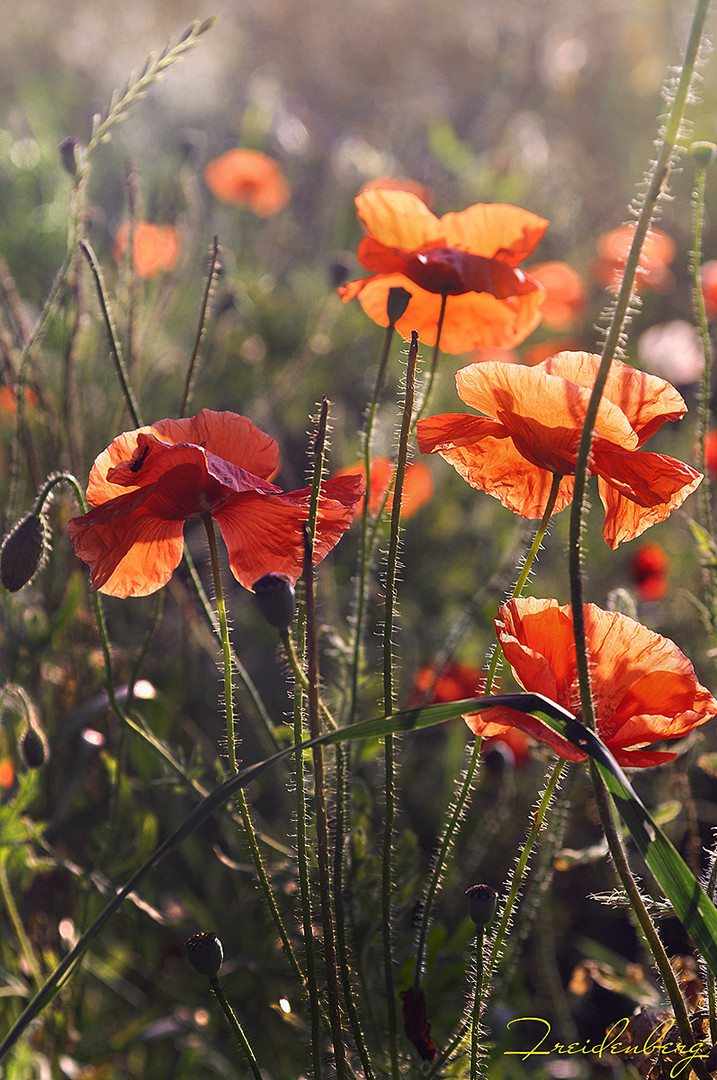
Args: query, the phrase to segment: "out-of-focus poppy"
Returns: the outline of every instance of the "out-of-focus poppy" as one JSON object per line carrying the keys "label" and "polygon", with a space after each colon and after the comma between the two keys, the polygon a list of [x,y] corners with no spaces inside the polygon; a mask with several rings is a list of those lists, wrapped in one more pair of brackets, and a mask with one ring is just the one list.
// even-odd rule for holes
{"label": "out-of-focus poppy", "polygon": [[629,564],[629,573],[641,600],[648,601],[660,600],[667,593],[667,587],[669,560],[663,548],[657,543],[651,542],[642,545],[632,557]]}
{"label": "out-of-focus poppy", "polygon": [[707,317],[711,320],[717,316],[717,260],[711,260],[703,264],[700,269],[700,281]]}
{"label": "out-of-focus poppy", "polygon": [[[669,292],[673,286],[674,280],[669,265],[675,257],[676,246],[671,237],[659,229],[653,228],[648,233],[642,248],[635,280],[635,287],[638,291],[645,288],[658,292]],[[627,224],[602,234],[597,241],[598,260],[594,269],[594,276],[599,283],[614,292],[619,289],[628,255],[635,231],[635,225]]]}
{"label": "out-of-focus poppy", "polygon": [[[405,520],[411,517],[430,500],[433,492],[433,481],[430,471],[421,461],[408,463],[406,468],[402,493],[401,515]],[[369,511],[372,515],[378,513],[382,507],[384,498],[394,478],[394,465],[389,459],[381,457],[371,459],[370,478]],[[337,470],[333,475],[337,477],[358,474],[365,482],[365,468],[362,462],[352,467],[348,467]],[[390,514],[393,504],[393,495],[391,491],[386,501],[386,511]],[[356,508],[356,517],[362,512],[364,500],[362,497]]]}
{"label": "out-of-focus poppy", "polygon": [[545,293],[539,283],[517,265],[535,249],[549,223],[535,214],[506,204],[476,204],[463,211],[436,217],[418,196],[405,191],[378,189],[362,192],[355,200],[358,214],[368,232],[358,246],[358,260],[372,275],[343,285],[337,290],[345,303],[357,297],[366,313],[380,325],[388,326],[387,303],[389,289],[398,285],[412,294],[406,312],[395,324],[405,339],[415,330],[423,343],[435,345],[444,297],[445,309],[439,344],[446,353],[459,353],[482,347],[510,347],[521,342],[539,324]]}
{"label": "out-of-focus poppy", "polygon": [[711,429],[707,434],[705,444],[705,468],[711,480],[717,479],[717,429]]}
{"label": "out-of-focus poppy", "polygon": [[563,261],[553,261],[531,266],[530,270],[531,276],[538,280],[545,289],[547,295],[541,310],[543,323],[558,331],[572,330],[581,320],[586,309],[587,293],[585,283],[579,274]]}
{"label": "out-of-focus poppy", "polygon": [[[545,511],[554,473],[562,476],[555,504],[555,513],[566,507],[572,499],[576,458],[587,406],[600,362],[600,356],[583,353],[561,353],[531,368],[495,363],[469,365],[456,373],[457,391],[465,403],[487,415],[448,414],[422,419],[418,425],[418,444],[422,453],[438,452],[473,486],[488,493],[525,518],[538,518]],[[599,409],[592,442],[590,473],[598,476],[598,490],[606,512],[603,536],[611,548],[636,537],[652,524],[664,520],[698,486],[702,475],[678,460],[648,451],[635,452],[665,421],[679,419],[687,408],[678,392],[663,380],[616,361],[612,364]]]}
{"label": "out-of-focus poppy", "polygon": [[[159,225],[139,221],[134,223],[133,260],[134,269],[140,278],[150,280],[162,273],[171,271],[177,262],[180,250],[180,239],[178,230],[172,225]],[[124,221],[118,229],[115,242],[114,257],[118,263],[122,260],[128,243],[131,226],[129,221]]]}
{"label": "out-of-focus poppy", "polygon": [[[607,612],[591,604],[584,605],[585,628],[598,734],[622,766],[647,767],[675,759],[676,753],[643,749],[656,741],[682,737],[717,714],[717,700],[698,682],[692,665],[674,643],[618,612]],[[572,609],[552,599],[520,598],[501,606],[495,624],[500,644],[518,682],[528,691],[544,695],[581,718]],[[494,737],[514,726],[551,747],[559,756],[574,761],[585,761],[587,756],[532,716],[499,707],[465,717],[467,724],[478,735]]]}
{"label": "out-of-focus poppy", "polygon": [[[0,415],[4,415],[9,417],[13,417],[17,414],[18,399],[15,389],[11,386],[6,384],[0,387]],[[24,393],[25,402],[28,407],[33,409],[38,403],[37,395],[31,388],[26,387]]]}
{"label": "out-of-focus poppy", "polygon": [[678,319],[654,325],[643,332],[638,338],[637,349],[641,364],[647,371],[664,378],[678,386],[688,386],[700,380],[704,370],[704,354],[699,334],[695,326],[685,320]]}
{"label": "out-of-focus poppy", "polygon": [[[69,522],[70,537],[76,554],[92,568],[92,588],[117,597],[140,596],[154,592],[168,582],[183,555],[183,527],[187,520],[210,514],[219,526],[228,549],[230,570],[246,589],[267,573],[283,574],[294,584],[303,570],[303,524],[307,520],[310,488],[285,493],[266,478],[274,474],[278,458],[278,443],[243,416],[204,409],[194,417],[178,420],[168,419],[118,436],[96,459],[90,475],[86,499],[93,509]],[[361,478],[348,476],[323,483],[314,548],[314,563],[321,561],[335,545],[353,520],[355,506],[363,491]]]}
{"label": "out-of-focus poppy", "polygon": [[578,344],[572,340],[560,339],[562,340],[551,339],[546,341],[534,343],[526,347],[523,353],[523,359],[526,366],[533,367],[545,361],[561,352],[572,351],[579,351]]}
{"label": "out-of-focus poppy", "polygon": [[3,755],[0,759],[0,788],[7,790],[13,787],[15,776],[14,764],[11,758]]}
{"label": "out-of-focus poppy", "polygon": [[261,217],[273,216],[285,207],[290,197],[290,187],[280,166],[276,160],[260,151],[242,148],[233,148],[207,163],[204,174],[208,187],[217,198],[233,206],[245,206]]}

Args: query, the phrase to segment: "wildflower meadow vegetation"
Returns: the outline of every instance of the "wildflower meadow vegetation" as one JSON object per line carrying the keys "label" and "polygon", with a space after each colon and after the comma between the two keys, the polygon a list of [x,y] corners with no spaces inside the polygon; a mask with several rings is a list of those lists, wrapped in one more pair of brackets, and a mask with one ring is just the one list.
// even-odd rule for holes
{"label": "wildflower meadow vegetation", "polygon": [[[556,4],[551,26],[522,1],[486,16],[471,48],[497,47],[477,95],[468,87],[456,40],[455,101],[391,99],[390,58],[402,37],[385,12],[387,39],[373,39],[376,86],[361,84],[372,109],[380,83],[386,142],[349,132],[358,76],[335,10],[319,27],[308,9],[290,31],[278,29],[289,2],[255,12],[256,49],[277,48],[276,77],[243,97],[241,124],[200,101],[161,113],[172,82],[222,34],[222,19],[198,19],[145,59],[76,130],[37,120],[37,100],[18,75],[16,107],[0,120],[0,481],[2,485],[0,691],[0,1076],[7,1080],[238,1077],[273,1080],[717,1076],[717,546],[712,503],[717,470],[717,414],[710,339],[717,317],[717,96],[707,0],[686,3],[670,32],[645,22],[665,48],[664,69],[608,62],[640,51],[611,7],[595,30],[582,6]],[[499,75],[515,41],[535,43],[534,80]]]}

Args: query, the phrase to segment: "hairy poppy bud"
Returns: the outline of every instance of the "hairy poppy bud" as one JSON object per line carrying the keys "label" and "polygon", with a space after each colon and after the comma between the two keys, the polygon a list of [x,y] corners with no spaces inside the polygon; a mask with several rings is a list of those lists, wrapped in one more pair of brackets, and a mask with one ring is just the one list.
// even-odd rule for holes
{"label": "hairy poppy bud", "polygon": [[47,548],[47,533],[44,521],[38,514],[29,513],[7,534],[0,547],[0,582],[10,592],[18,591],[31,581],[42,564]]}
{"label": "hairy poppy bud", "polygon": [[26,766],[30,769],[37,769],[42,767],[48,759],[49,749],[45,734],[35,723],[27,727],[20,741],[20,750]]}
{"label": "hairy poppy bud", "polygon": [[290,581],[285,575],[276,573],[268,573],[253,583],[253,589],[260,610],[269,624],[281,632],[287,631],[294,617],[296,606],[295,591]]}
{"label": "hairy poppy bud", "polygon": [[495,915],[498,893],[491,887],[484,884],[478,884],[469,887],[465,892],[467,900],[469,914],[476,927],[481,931],[487,927]]}
{"label": "hairy poppy bud", "polygon": [[83,143],[75,137],[69,136],[62,140],[59,147],[60,155],[63,166],[68,174],[74,178],[77,174],[85,147]]}
{"label": "hairy poppy bud", "polygon": [[692,144],[690,149],[695,165],[699,168],[705,169],[712,165],[717,159],[717,146],[713,143],[705,141],[699,141]]}
{"label": "hairy poppy bud", "polygon": [[402,287],[391,287],[388,292],[387,305],[387,313],[389,321],[389,325],[393,326],[404,314],[413,295]]}
{"label": "hairy poppy bud", "polygon": [[215,978],[220,970],[223,960],[223,949],[220,941],[214,932],[207,931],[196,933],[190,936],[185,942],[188,959],[197,972],[210,978]]}

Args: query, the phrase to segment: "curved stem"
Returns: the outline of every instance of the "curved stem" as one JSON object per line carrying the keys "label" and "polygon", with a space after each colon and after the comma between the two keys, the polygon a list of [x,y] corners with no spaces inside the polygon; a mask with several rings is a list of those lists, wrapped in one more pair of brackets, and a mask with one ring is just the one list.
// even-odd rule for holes
{"label": "curved stem", "polygon": [[210,513],[204,513],[202,517],[206,532],[210,554],[211,568],[214,585],[222,648],[225,702],[227,743],[230,771],[235,775],[238,771],[234,723],[232,663],[225,599],[221,576],[214,523]]}
{"label": "curved stem", "polygon": [[218,277],[219,267],[219,246],[218,237],[214,236],[209,262],[209,269],[202,301],[198,326],[194,344],[187,371],[183,396],[179,416],[186,417],[193,389],[196,363],[206,330],[207,315],[214,288]]}

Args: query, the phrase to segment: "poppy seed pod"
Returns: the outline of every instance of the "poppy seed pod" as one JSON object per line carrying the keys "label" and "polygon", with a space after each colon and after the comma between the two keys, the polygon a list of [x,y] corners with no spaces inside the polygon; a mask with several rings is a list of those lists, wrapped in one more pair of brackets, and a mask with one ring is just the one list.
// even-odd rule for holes
{"label": "poppy seed pod", "polygon": [[221,943],[214,932],[210,931],[194,933],[185,942],[185,947],[189,961],[197,972],[210,978],[216,978],[223,962],[223,948]]}
{"label": "poppy seed pod", "polygon": [[16,592],[32,581],[43,562],[47,548],[47,532],[45,523],[42,517],[35,513],[29,513],[7,534],[0,547],[0,579],[4,588],[11,592]]}
{"label": "poppy seed pod", "polygon": [[692,144],[690,149],[695,165],[699,168],[705,169],[711,166],[717,159],[717,147],[714,143],[706,141],[699,141]]}
{"label": "poppy seed pod", "polygon": [[32,769],[42,768],[49,756],[49,748],[45,734],[37,725],[33,724],[28,726],[21,739],[20,744],[21,754],[27,768]]}
{"label": "poppy seed pod", "polygon": [[390,326],[394,326],[395,324],[405,313],[412,296],[412,294],[402,287],[398,286],[389,288],[387,300],[387,314]]}
{"label": "poppy seed pod", "polygon": [[476,884],[466,889],[465,894],[467,900],[469,914],[476,927],[480,930],[485,929],[493,919],[496,910],[498,894],[494,888],[484,884]]}
{"label": "poppy seed pod", "polygon": [[256,581],[253,586],[258,607],[269,624],[281,632],[286,632],[293,621],[296,608],[295,590],[288,577],[279,573],[268,573]]}

